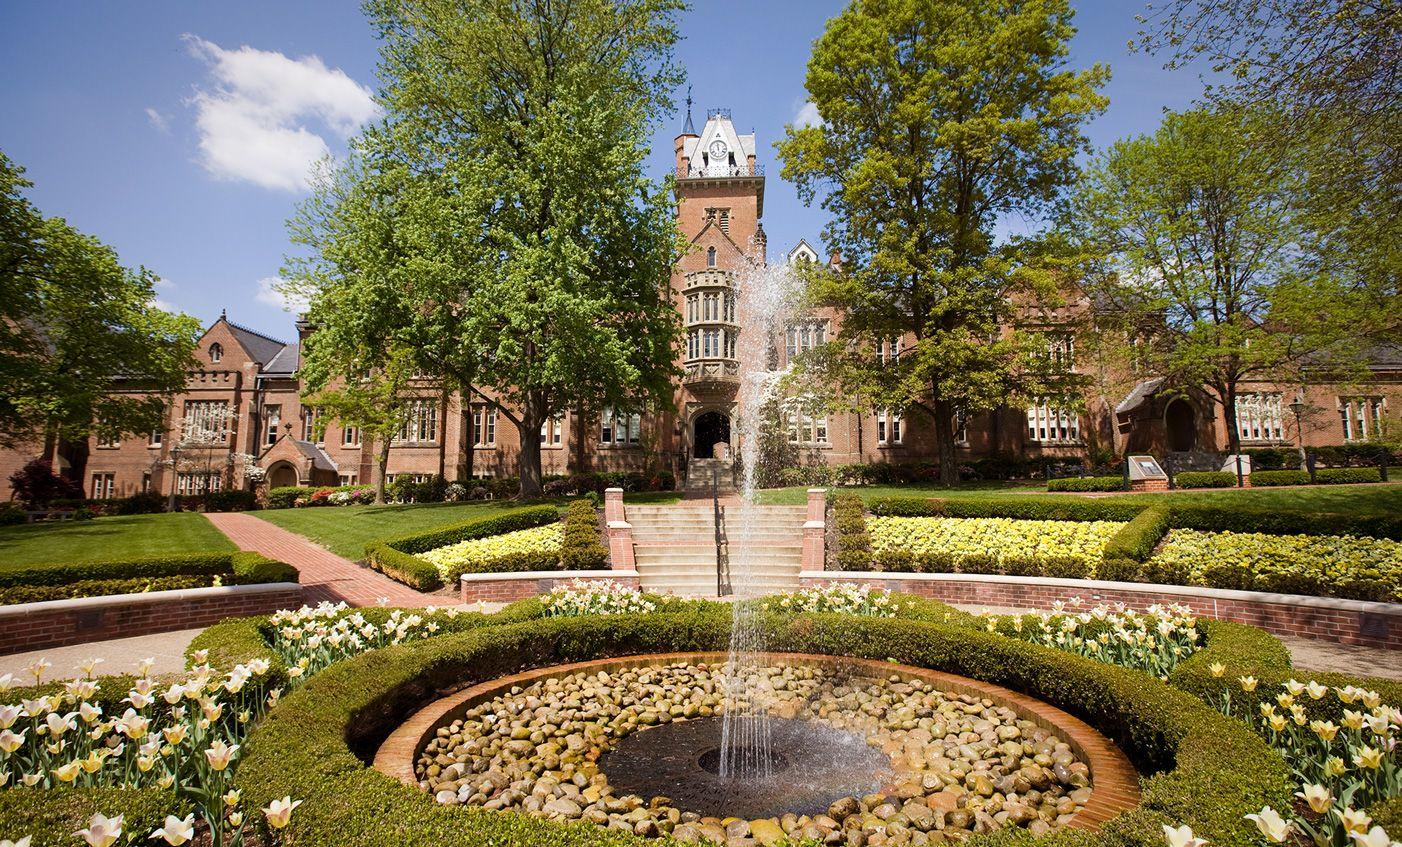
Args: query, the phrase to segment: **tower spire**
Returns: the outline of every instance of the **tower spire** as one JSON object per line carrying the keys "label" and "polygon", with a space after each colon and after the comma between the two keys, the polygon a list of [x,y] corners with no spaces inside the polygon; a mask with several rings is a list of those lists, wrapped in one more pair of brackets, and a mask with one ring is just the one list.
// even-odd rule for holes
{"label": "tower spire", "polygon": [[684,135],[696,135],[691,112],[692,110],[692,88],[689,83],[686,101],[686,117],[683,132]]}

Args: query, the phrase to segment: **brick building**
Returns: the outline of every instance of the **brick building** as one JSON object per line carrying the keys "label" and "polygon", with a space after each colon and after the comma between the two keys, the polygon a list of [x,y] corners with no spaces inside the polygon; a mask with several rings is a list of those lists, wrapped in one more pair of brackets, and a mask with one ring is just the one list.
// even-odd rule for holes
{"label": "brick building", "polygon": [[[642,415],[604,410],[584,421],[571,412],[547,423],[539,434],[544,474],[567,473],[581,463],[588,470],[692,469],[724,466],[739,444],[734,420],[742,352],[756,350],[755,339],[743,339],[737,316],[736,281],[769,263],[762,221],[765,177],[755,158],[755,136],[738,134],[727,110],[713,110],[698,133],[688,112],[683,132],[675,138],[678,225],[693,247],[677,262],[669,281],[685,327],[673,411]],[[298,321],[292,342],[272,338],[219,317],[205,332],[198,345],[199,365],[173,403],[166,431],[114,441],[61,446],[58,468],[79,477],[91,497],[118,497],[148,491],[196,494],[228,486],[247,487],[249,466],[262,467],[268,486],[370,483],[376,447],[337,420],[318,428],[314,410],[303,405],[297,372],[300,346],[310,328]],[[1239,426],[1244,446],[1296,446],[1300,428],[1306,445],[1321,446],[1368,440],[1382,431],[1389,409],[1402,402],[1402,350],[1380,350],[1370,363],[1371,377],[1363,387],[1308,386],[1299,429],[1291,405],[1301,388],[1265,382],[1243,386],[1236,422],[1227,422],[1203,391],[1180,391],[1157,377],[1111,366],[1077,348],[1076,337],[1049,327],[1049,351],[1057,360],[1092,377],[1081,412],[1040,404],[980,413],[956,421],[961,462],[998,454],[1031,459],[1081,457],[1089,450],[1162,454],[1223,450],[1229,425]],[[442,391],[426,379],[408,424],[392,444],[387,474],[448,477],[514,475],[520,442],[515,428],[486,404]],[[785,422],[785,436],[804,463],[916,462],[935,458],[933,426],[922,414],[873,410],[824,416],[796,412]],[[822,310],[794,321],[758,346],[778,366],[840,332],[840,315]],[[37,446],[0,453],[0,478],[7,476],[42,451]],[[783,262],[821,262],[814,247],[802,241],[782,255]],[[875,343],[874,356],[896,355],[901,338]],[[1089,304],[1067,303],[1060,315],[1068,318]]]}

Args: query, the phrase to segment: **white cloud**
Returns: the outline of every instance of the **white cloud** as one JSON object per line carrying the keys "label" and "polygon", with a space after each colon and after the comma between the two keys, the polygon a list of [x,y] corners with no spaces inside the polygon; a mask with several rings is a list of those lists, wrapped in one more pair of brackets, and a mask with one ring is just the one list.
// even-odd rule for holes
{"label": "white cloud", "polygon": [[169,122],[166,116],[153,107],[147,107],[144,111],[151,125],[158,130],[162,132],[169,132]]}
{"label": "white cloud", "polygon": [[196,126],[199,133],[202,164],[216,178],[249,181],[267,188],[295,191],[305,189],[312,164],[330,152],[326,134],[346,138],[378,113],[370,91],[338,69],[329,68],[315,55],[292,59],[281,53],[244,46],[231,50],[192,35],[185,35],[191,54],[207,62],[213,88],[197,89],[193,102],[197,109]]}
{"label": "white cloud", "polygon": [[149,300],[149,305],[156,309],[175,314],[179,314],[181,310],[176,306],[168,301],[154,297]]}
{"label": "white cloud", "polygon": [[803,103],[798,110],[793,120],[793,125],[798,128],[821,125],[822,121],[815,103],[810,101]]}
{"label": "white cloud", "polygon": [[305,297],[286,293],[278,288],[283,282],[279,276],[261,278],[258,282],[258,291],[254,298],[260,302],[281,309],[294,312],[302,312],[306,310],[308,304]]}

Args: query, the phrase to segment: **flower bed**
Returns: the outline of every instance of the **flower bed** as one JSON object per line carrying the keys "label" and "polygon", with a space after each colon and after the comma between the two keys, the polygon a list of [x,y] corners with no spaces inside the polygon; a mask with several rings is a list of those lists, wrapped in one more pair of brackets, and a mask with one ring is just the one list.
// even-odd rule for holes
{"label": "flower bed", "polygon": [[1166,581],[1222,588],[1342,597],[1390,602],[1402,602],[1402,541],[1347,536],[1271,535],[1257,533],[1205,532],[1177,529],[1170,531],[1159,551],[1147,562],[1146,574]]}
{"label": "flower bed", "polygon": [[1106,543],[1125,525],[1121,522],[1022,520],[1003,518],[932,518],[875,517],[867,521],[875,560],[896,571],[908,562],[911,569],[950,572],[956,568],[968,573],[996,573],[1004,571],[1020,575],[1038,575],[1048,572],[1047,562],[1056,562],[1057,575],[1088,575],[1100,560]]}
{"label": "flower bed", "polygon": [[443,527],[423,533],[372,542],[366,545],[366,561],[374,568],[397,580],[423,591],[433,591],[444,585],[443,574],[437,566],[416,555],[467,541],[553,524],[559,520],[559,511],[553,506],[535,506],[509,511],[487,518]]}
{"label": "flower bed", "polygon": [[656,602],[649,599],[639,590],[614,581],[598,582],[573,581],[565,586],[556,588],[542,598],[541,603],[545,615],[551,617],[574,617],[588,615],[608,615],[656,611]]}
{"label": "flower bed", "polygon": [[0,570],[0,605],[184,588],[286,582],[297,582],[300,576],[294,567],[251,552],[235,552],[109,560],[96,562],[43,564]]}
{"label": "flower bed", "polygon": [[445,583],[451,583],[465,573],[541,570],[552,570],[559,567],[562,531],[557,523],[475,539],[467,540],[418,554],[418,558],[433,564],[439,571]]}

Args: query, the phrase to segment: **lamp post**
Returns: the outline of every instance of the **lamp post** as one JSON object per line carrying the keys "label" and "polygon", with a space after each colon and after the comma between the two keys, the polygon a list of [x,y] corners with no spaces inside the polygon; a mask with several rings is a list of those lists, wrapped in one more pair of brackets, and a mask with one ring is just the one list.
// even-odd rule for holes
{"label": "lamp post", "polygon": [[1308,466],[1306,454],[1303,444],[1303,440],[1302,417],[1305,406],[1302,394],[1297,394],[1295,398],[1289,405],[1289,406],[1295,417],[1297,432],[1297,441],[1300,458],[1300,466],[1302,470],[1308,470]]}

